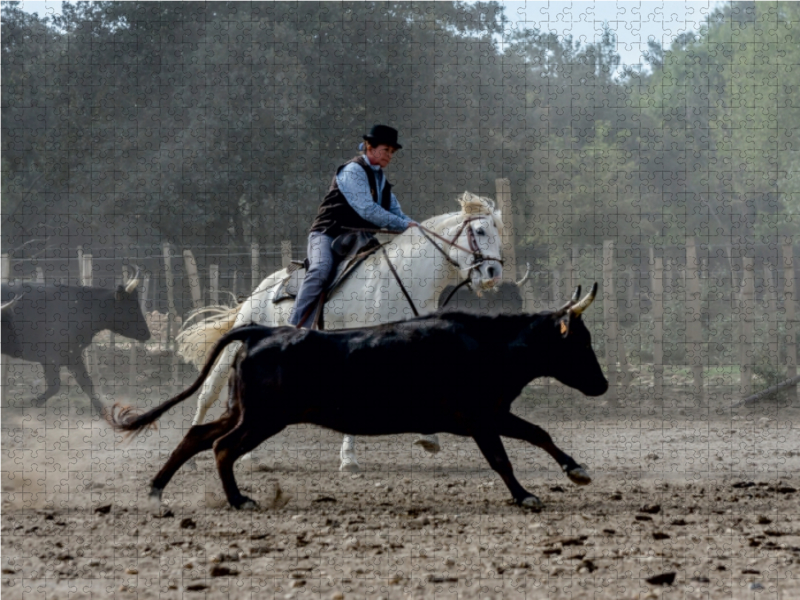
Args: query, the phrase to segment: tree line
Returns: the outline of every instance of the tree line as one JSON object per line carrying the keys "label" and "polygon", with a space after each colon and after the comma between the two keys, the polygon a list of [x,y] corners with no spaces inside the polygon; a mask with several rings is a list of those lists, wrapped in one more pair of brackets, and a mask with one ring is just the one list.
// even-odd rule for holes
{"label": "tree line", "polygon": [[387,171],[406,213],[419,219],[455,209],[454,197],[465,190],[493,196],[496,177],[510,178],[520,250],[542,248],[552,257],[571,244],[598,243],[605,239],[646,247],[675,246],[691,235],[711,244],[757,245],[796,233],[798,199],[798,87],[800,83],[799,4],[731,1],[713,11],[700,31],[677,36],[667,48],[651,41],[645,65],[622,68],[612,30],[590,45],[535,29],[514,30],[497,2],[224,3],[81,2],[63,5],[62,15],[44,18],[23,12],[16,1],[2,7],[2,220],[4,253],[36,240],[55,248],[82,243],[124,249],[125,245],[170,242],[193,247],[225,247],[290,239],[301,244],[336,166],[356,154],[361,135],[377,122],[398,127],[404,147]]}

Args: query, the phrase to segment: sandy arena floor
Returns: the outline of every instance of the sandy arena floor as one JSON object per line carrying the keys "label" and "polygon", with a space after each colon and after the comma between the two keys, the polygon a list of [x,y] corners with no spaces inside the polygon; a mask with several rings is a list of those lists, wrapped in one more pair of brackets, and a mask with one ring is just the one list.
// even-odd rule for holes
{"label": "sandy arena floor", "polygon": [[[392,598],[800,598],[800,433],[795,425],[800,411],[767,403],[755,409],[724,410],[733,396],[720,389],[700,406],[685,401],[688,391],[674,386],[656,406],[645,389],[632,388],[619,407],[582,397],[555,385],[533,387],[514,405],[516,413],[546,428],[562,448],[588,466],[595,482],[584,489],[572,485],[541,450],[510,440],[505,441],[519,480],[547,504],[541,512],[526,511],[509,504],[510,494],[470,439],[442,435],[443,451],[435,457],[412,445],[414,435],[359,439],[360,475],[338,473],[339,434],[313,427],[291,427],[261,446],[254,461],[240,461],[236,475],[245,492],[261,504],[257,512],[238,512],[227,508],[210,453],[202,454],[196,471],[182,469],[166,490],[162,507],[155,511],[146,501],[149,482],[189,425],[194,406],[191,400],[160,420],[160,428],[128,444],[86,411],[87,401],[76,388],[41,409],[29,408],[32,392],[18,385],[2,402],[2,592],[4,598]],[[138,405],[172,391],[142,387],[135,395],[115,397]]]}

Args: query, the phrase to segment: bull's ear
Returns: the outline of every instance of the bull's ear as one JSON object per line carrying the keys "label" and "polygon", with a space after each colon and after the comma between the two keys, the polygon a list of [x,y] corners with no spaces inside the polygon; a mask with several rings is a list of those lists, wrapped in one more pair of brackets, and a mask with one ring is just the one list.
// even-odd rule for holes
{"label": "bull's ear", "polygon": [[559,332],[563,338],[567,337],[569,333],[570,321],[571,312],[566,310],[566,315],[562,316],[555,321],[555,324]]}

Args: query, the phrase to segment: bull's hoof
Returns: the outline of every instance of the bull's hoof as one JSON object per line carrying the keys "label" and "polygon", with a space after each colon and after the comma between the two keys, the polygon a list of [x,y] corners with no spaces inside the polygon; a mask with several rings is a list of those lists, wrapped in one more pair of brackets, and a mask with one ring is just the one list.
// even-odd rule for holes
{"label": "bull's hoof", "polygon": [[592,479],[583,467],[579,466],[571,470],[567,470],[566,473],[568,477],[571,481],[577,485],[587,485],[591,483]]}
{"label": "bull's hoof", "polygon": [[243,502],[234,507],[238,510],[242,510],[249,511],[257,510],[259,508],[257,503],[253,500],[249,498],[245,497],[244,498]]}
{"label": "bull's hoof", "polygon": [[360,471],[360,466],[355,456],[349,455],[342,455],[341,459],[341,463],[339,469],[342,472],[356,473]]}
{"label": "bull's hoof", "polygon": [[151,510],[155,511],[159,511],[161,507],[161,500],[163,489],[161,488],[152,487],[148,495],[148,504]]}
{"label": "bull's hoof", "polygon": [[434,434],[435,435],[423,435],[418,438],[414,443],[414,444],[419,446],[429,453],[434,454],[440,452],[441,448],[438,438],[438,436]]}
{"label": "bull's hoof", "polygon": [[543,508],[543,502],[537,497],[532,495],[525,498],[519,502],[520,506],[527,509],[539,510]]}

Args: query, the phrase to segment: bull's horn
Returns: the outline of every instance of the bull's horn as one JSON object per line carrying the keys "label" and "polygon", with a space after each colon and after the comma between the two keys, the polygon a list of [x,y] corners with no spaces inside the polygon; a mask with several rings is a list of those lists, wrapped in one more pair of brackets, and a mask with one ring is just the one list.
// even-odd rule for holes
{"label": "bull's horn", "polygon": [[570,300],[557,311],[556,310],[557,314],[562,315],[566,314],[566,311],[571,309],[575,304],[580,296],[581,289],[581,285],[578,285],[572,296]]}
{"label": "bull's horn", "polygon": [[12,309],[13,307],[19,300],[22,296],[16,296],[16,297],[1,305],[0,306],[0,311],[8,311]]}
{"label": "bull's horn", "polygon": [[135,272],[133,276],[125,285],[125,293],[132,293],[136,288],[141,281],[140,276],[140,269],[137,265]]}
{"label": "bull's horn", "polygon": [[526,282],[530,274],[531,267],[529,262],[527,262],[526,265],[526,271],[523,277],[523,278],[516,282],[516,286],[520,287]]}
{"label": "bull's horn", "polygon": [[587,295],[571,308],[571,312],[572,312],[574,316],[580,316],[585,310],[595,299],[598,288],[598,284],[599,283],[595,282],[592,287],[591,291]]}

